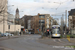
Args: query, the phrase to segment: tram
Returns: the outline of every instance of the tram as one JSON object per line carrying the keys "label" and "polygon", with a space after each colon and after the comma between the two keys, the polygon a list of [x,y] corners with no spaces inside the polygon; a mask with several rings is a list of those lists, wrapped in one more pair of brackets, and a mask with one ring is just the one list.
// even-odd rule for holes
{"label": "tram", "polygon": [[53,25],[52,28],[52,37],[60,37],[61,36],[60,31],[60,26],[58,25]]}

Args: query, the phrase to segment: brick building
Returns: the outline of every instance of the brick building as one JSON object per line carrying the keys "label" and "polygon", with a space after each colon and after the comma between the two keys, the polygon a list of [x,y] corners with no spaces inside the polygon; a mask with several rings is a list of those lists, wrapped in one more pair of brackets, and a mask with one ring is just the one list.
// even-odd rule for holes
{"label": "brick building", "polygon": [[34,33],[39,33],[39,28],[42,32],[44,28],[46,29],[47,28],[51,28],[51,16],[48,14],[39,14],[38,12],[38,14],[34,16],[28,15],[24,15],[20,20],[21,25],[25,27],[23,28],[30,30],[34,30]]}
{"label": "brick building", "polygon": [[31,20],[31,28],[35,30],[34,31],[35,33],[39,33],[39,28],[42,32],[44,28],[46,29],[47,28],[51,28],[51,18],[49,14],[39,14],[38,12],[38,15],[34,16],[33,17]]}

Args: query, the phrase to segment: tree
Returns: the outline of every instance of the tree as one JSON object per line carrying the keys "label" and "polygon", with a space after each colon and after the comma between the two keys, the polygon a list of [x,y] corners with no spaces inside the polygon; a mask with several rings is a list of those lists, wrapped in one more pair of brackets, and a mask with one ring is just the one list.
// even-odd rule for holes
{"label": "tree", "polygon": [[31,28],[35,30],[35,33],[37,33],[37,31],[39,28],[39,23],[38,16],[35,16],[31,18]]}
{"label": "tree", "polygon": [[5,11],[7,3],[7,0],[0,0],[0,12],[1,14],[4,10]]}
{"label": "tree", "polygon": [[1,23],[4,19],[4,16],[6,16],[5,13],[7,13],[7,0],[0,0],[0,16],[3,16],[1,17],[0,17],[0,21]]}
{"label": "tree", "polygon": [[0,23],[3,23],[3,34],[5,31],[5,22],[7,19],[6,15],[7,17],[7,0],[0,0]]}

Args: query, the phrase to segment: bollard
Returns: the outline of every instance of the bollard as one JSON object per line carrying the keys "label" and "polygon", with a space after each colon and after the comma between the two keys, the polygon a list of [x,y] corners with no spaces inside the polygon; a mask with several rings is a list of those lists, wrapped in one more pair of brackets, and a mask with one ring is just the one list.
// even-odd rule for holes
{"label": "bollard", "polygon": [[70,36],[67,36],[67,39],[70,43]]}

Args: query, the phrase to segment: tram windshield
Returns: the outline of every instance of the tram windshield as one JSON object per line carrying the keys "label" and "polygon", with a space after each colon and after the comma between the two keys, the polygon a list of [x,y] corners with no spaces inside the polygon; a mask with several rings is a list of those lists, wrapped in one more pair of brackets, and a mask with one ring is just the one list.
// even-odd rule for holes
{"label": "tram windshield", "polygon": [[59,34],[60,33],[59,29],[53,29],[52,32],[54,34]]}

